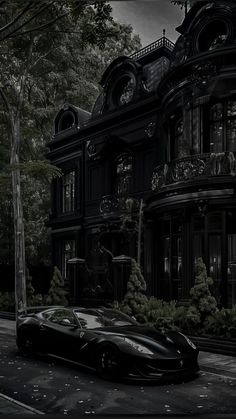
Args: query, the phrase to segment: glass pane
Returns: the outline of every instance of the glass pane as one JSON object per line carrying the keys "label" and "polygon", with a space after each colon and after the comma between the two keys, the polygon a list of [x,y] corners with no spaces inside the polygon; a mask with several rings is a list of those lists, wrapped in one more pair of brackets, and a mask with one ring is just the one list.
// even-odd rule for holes
{"label": "glass pane", "polygon": [[223,118],[223,105],[222,103],[218,103],[214,105],[213,105],[210,110],[210,119],[211,121],[215,121]]}
{"label": "glass pane", "polygon": [[212,292],[217,301],[219,302],[221,293],[220,292],[220,282],[222,278],[221,265],[221,236],[219,235],[210,235],[209,238],[209,274],[211,278],[212,278],[214,282],[212,288]]}
{"label": "glass pane", "polygon": [[194,234],[193,239],[193,257],[194,263],[195,265],[199,257],[203,258],[204,252],[204,235],[202,234]]}
{"label": "glass pane", "polygon": [[228,255],[227,276],[227,283],[228,287],[227,288],[228,306],[231,307],[236,304],[236,234],[229,234],[228,237]]}
{"label": "glass pane", "polygon": [[181,237],[179,236],[173,236],[173,248],[172,253],[173,251],[172,264],[172,275],[173,279],[181,279],[182,269],[182,247]]}
{"label": "glass pane", "polygon": [[204,230],[204,224],[205,218],[203,216],[199,215],[195,215],[193,219],[193,227],[194,231],[199,231]]}
{"label": "glass pane", "polygon": [[163,239],[162,240],[163,257],[162,262],[162,274],[163,278],[169,278],[170,276],[170,239],[171,238],[167,237]]}
{"label": "glass pane", "polygon": [[230,119],[228,119],[227,124],[227,151],[236,151],[236,117]]}
{"label": "glass pane", "polygon": [[215,153],[220,152],[222,151],[223,143],[223,121],[218,121],[211,123],[210,130],[210,152],[214,152]]}
{"label": "glass pane", "polygon": [[72,171],[72,172],[65,174],[62,179],[63,197],[63,202],[62,200],[63,205],[62,209],[64,213],[65,212],[73,211],[75,207],[75,171]]}
{"label": "glass pane", "polygon": [[222,228],[222,214],[220,213],[212,213],[214,214],[209,214],[208,219],[208,229],[211,230],[221,230]]}
{"label": "glass pane", "polygon": [[236,117],[236,101],[230,101],[228,102],[227,111],[227,116],[230,117]]}

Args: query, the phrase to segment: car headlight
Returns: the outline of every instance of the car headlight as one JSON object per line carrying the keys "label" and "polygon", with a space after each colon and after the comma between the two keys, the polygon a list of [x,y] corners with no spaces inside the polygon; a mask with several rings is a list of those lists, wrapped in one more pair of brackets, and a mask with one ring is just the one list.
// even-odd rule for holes
{"label": "car headlight", "polygon": [[132,346],[134,349],[141,353],[146,354],[153,355],[154,353],[146,347],[141,344],[134,341],[128,338],[124,338],[125,342]]}
{"label": "car headlight", "polygon": [[185,339],[190,346],[194,349],[196,349],[196,345],[185,335],[179,332]]}

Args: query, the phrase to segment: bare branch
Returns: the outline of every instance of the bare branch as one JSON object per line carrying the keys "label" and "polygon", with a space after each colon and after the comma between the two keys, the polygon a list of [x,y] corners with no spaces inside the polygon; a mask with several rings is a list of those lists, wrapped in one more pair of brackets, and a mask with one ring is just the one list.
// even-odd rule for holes
{"label": "bare branch", "polygon": [[[31,32],[36,31],[40,31],[44,28],[51,25],[57,21],[63,18],[71,13],[71,11],[66,11],[68,12],[63,13],[63,14],[58,16],[44,24],[34,28],[32,28],[21,33],[13,36],[9,36],[9,37],[13,37],[21,35],[24,35]],[[80,6],[79,3],[72,11],[73,12],[77,10]]]}
{"label": "bare branch", "polygon": [[32,3],[28,3],[26,7],[10,22],[6,25],[0,28],[0,33],[1,33],[5,30],[12,26],[13,25],[28,11],[32,5]]}
{"label": "bare branch", "polygon": [[[1,41],[3,41],[8,38],[13,37],[12,35],[20,29],[25,26],[46,10],[52,6],[52,5],[57,2],[54,0],[44,6],[45,7],[40,8],[40,10],[32,16],[26,21],[22,23],[22,24],[6,35],[4,36],[6,37],[1,38]],[[18,34],[14,36],[18,36],[22,34]],[[31,33],[31,30],[30,31]]]}

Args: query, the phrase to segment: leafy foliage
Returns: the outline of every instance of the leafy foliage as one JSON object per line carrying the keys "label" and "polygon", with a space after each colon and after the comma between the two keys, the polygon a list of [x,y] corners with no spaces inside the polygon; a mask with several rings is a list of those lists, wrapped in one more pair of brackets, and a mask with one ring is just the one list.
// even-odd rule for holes
{"label": "leafy foliage", "polygon": [[36,295],[35,290],[32,284],[32,278],[30,274],[28,269],[27,268],[26,275],[26,295],[27,307],[34,306],[42,305],[43,301],[43,298],[41,294],[37,294]]}
{"label": "leafy foliage", "polygon": [[205,331],[211,335],[217,336],[220,337],[232,338],[236,338],[236,306],[233,306],[232,309],[226,309],[224,308],[216,312],[207,318],[207,320],[205,323]]}
{"label": "leafy foliage", "polygon": [[13,312],[15,311],[15,300],[14,293],[12,292],[0,292],[0,310],[4,311],[8,311]]}

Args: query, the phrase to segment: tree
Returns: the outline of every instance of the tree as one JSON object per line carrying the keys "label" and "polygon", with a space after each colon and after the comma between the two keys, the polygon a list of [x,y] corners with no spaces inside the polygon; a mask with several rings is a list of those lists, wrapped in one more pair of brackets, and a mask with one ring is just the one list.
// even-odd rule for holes
{"label": "tree", "polygon": [[53,276],[48,294],[46,298],[46,304],[51,305],[67,305],[68,303],[67,299],[66,298],[66,293],[64,289],[64,279],[63,279],[60,271],[56,265],[53,272]]}
{"label": "tree", "polygon": [[181,6],[180,7],[182,10],[183,8],[185,12],[185,16],[186,15],[188,11],[188,7],[191,6],[191,0],[190,1],[188,0],[171,0],[171,2],[175,5]]}
{"label": "tree", "polygon": [[[25,103],[25,96],[35,70],[46,57],[56,50],[58,41],[61,37],[63,32],[80,32],[81,48],[86,42],[103,45],[108,32],[106,23],[110,18],[110,9],[104,1],[91,4],[84,2],[76,2],[76,7],[72,9],[72,2],[67,1],[58,3],[54,1],[50,2],[48,8],[48,2],[42,1],[37,5],[33,2],[25,4],[18,0],[9,3],[1,2],[2,12],[0,16],[0,30],[2,37],[0,47],[0,57],[1,77],[0,96],[3,106],[2,111],[6,120],[8,129],[8,137],[10,145],[10,162],[12,182],[12,196],[14,221],[15,275],[16,310],[26,307],[26,287],[25,278],[26,274],[25,257],[25,238],[21,184],[20,154],[22,130],[22,119]],[[81,27],[78,27],[78,14],[82,12]],[[50,32],[54,33],[53,38]]]}

